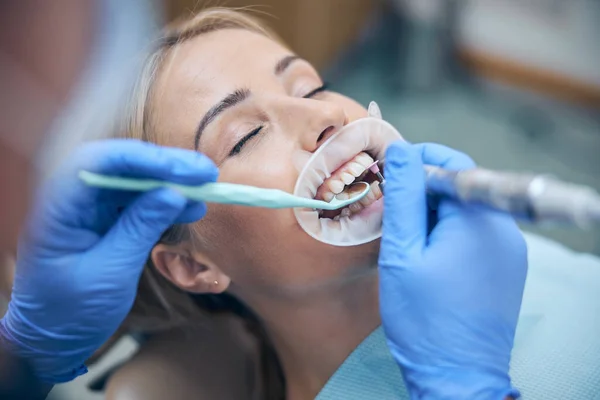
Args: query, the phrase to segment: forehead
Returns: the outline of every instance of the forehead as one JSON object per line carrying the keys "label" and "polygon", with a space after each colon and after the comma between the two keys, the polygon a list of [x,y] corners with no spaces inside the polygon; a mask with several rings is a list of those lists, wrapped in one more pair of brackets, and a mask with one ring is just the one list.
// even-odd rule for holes
{"label": "forehead", "polygon": [[152,117],[159,136],[169,135],[169,145],[185,147],[192,147],[196,126],[206,111],[226,95],[239,88],[251,88],[259,84],[265,79],[273,79],[275,66],[278,61],[289,53],[282,45],[260,34],[240,29],[226,29],[203,34],[178,45],[164,62],[155,84]]}

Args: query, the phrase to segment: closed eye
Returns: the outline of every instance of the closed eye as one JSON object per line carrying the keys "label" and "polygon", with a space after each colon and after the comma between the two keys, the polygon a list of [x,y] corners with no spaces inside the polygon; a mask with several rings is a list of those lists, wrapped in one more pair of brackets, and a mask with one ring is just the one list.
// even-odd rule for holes
{"label": "closed eye", "polygon": [[247,142],[255,136],[260,133],[263,128],[263,126],[259,126],[250,132],[237,143],[231,150],[228,156],[231,157],[236,155],[239,154],[246,143]]}
{"label": "closed eye", "polygon": [[329,88],[329,84],[325,83],[323,83],[322,86],[319,87],[313,90],[307,94],[302,97],[304,98],[311,98],[320,93],[328,90]]}
{"label": "closed eye", "polygon": [[[236,155],[240,153],[246,143],[255,136],[259,134],[263,128],[263,126],[260,126],[250,132],[237,143],[231,150],[228,156],[231,157]],[[329,89],[329,85],[327,83],[323,83],[321,86],[313,90],[307,94],[302,97],[305,98],[311,98],[315,96],[320,93],[327,91]]]}

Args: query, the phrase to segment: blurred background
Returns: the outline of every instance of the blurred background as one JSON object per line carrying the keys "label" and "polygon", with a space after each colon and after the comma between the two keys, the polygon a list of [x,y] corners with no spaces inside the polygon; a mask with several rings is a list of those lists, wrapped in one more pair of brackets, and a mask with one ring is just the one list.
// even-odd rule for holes
{"label": "blurred background", "polygon": [[[600,190],[600,8],[598,0],[222,0],[147,0],[157,20],[150,25],[155,26],[206,6],[246,7],[258,17],[264,20],[301,56],[314,63],[334,89],[366,105],[373,99],[379,103],[385,119],[394,124],[408,140],[415,142],[431,141],[445,144],[468,153],[483,167],[553,174],[565,180],[588,185]],[[134,353],[139,345],[130,336],[118,336],[92,360],[89,374],[54,390],[53,395],[61,399],[101,399],[103,386],[114,367]],[[562,228],[533,229],[523,226],[554,239],[575,250],[600,254],[600,229],[582,231]],[[11,280],[9,268],[1,268],[10,275],[0,279],[0,284]],[[114,21],[115,25],[127,28],[131,21]],[[9,284],[2,292],[11,292]]]}
{"label": "blurred background", "polygon": [[[248,8],[267,23],[299,54],[317,66],[333,89],[354,98],[366,106],[372,99],[379,103],[384,116],[409,140],[415,142],[432,141],[448,145],[471,155],[480,166],[497,169],[549,173],[566,180],[592,186],[600,191],[600,67],[600,2],[593,0],[243,0],[216,1],[164,0],[165,15],[169,19],[185,14],[206,4]],[[600,229],[588,231],[560,228],[533,229],[523,225],[526,230],[536,231],[561,242],[575,250],[600,254]]]}

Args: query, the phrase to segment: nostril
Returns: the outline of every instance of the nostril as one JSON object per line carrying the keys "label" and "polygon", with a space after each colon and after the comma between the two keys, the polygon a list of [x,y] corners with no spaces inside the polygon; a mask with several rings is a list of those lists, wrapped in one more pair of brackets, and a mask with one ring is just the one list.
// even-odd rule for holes
{"label": "nostril", "polygon": [[334,129],[334,126],[329,126],[329,127],[322,131],[322,132],[317,139],[317,143],[320,143],[326,136],[329,133]]}

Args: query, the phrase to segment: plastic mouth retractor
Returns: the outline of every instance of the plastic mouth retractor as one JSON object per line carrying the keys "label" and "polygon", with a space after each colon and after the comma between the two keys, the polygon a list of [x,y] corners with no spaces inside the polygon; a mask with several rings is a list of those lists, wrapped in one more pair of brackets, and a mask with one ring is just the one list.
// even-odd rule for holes
{"label": "plastic mouth retractor", "polygon": [[[353,122],[345,126],[325,142],[308,160],[301,171],[294,190],[294,195],[307,198],[314,198],[319,187],[339,168],[362,152],[369,154],[375,160],[385,163],[385,152],[392,142],[403,139],[401,135],[392,125],[381,119],[368,117]],[[318,212],[308,209],[295,209],[294,214],[299,224],[308,235],[321,242],[337,246],[354,246],[370,242],[377,239],[381,236],[381,232],[383,205],[382,198],[363,212],[350,216],[342,217],[337,221],[326,218],[319,218]]]}

